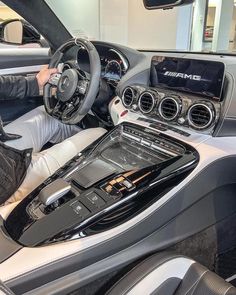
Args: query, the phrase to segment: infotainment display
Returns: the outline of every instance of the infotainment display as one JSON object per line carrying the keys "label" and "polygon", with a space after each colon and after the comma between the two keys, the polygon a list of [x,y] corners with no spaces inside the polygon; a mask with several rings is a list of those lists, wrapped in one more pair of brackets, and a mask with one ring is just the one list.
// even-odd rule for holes
{"label": "infotainment display", "polygon": [[225,73],[225,67],[224,63],[220,62],[205,60],[188,59],[184,58],[178,58],[159,56],[153,56],[151,64],[151,70],[150,81],[152,87],[162,87],[175,90],[186,91],[192,93],[206,96],[214,98],[220,98],[223,86],[224,79]]}

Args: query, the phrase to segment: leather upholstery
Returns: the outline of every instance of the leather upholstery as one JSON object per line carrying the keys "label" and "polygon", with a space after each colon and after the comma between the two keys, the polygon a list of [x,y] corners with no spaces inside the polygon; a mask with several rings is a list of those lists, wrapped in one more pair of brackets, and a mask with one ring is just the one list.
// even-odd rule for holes
{"label": "leather upholstery", "polygon": [[148,294],[155,295],[236,295],[236,289],[231,285],[203,266],[188,258],[170,253],[166,253],[164,254],[158,254],[150,257],[141,263],[132,270],[115,285],[107,294],[108,295],[122,294],[133,295],[144,295]]}

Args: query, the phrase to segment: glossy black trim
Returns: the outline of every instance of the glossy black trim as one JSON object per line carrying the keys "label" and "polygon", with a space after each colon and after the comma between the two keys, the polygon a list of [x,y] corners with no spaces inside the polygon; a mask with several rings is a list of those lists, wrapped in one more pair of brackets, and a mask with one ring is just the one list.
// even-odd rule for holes
{"label": "glossy black trim", "polygon": [[[83,154],[69,162],[66,166],[55,174],[31,194],[16,207],[6,221],[5,226],[11,237],[16,241],[25,246],[35,246],[67,240],[81,238],[85,236],[105,231],[131,218],[159,199],[182,180],[195,168],[198,162],[198,154],[193,148],[166,135],[157,133],[149,129],[127,123],[116,127],[115,129],[103,137],[98,143],[90,147],[91,151]],[[156,144],[160,143],[162,156],[162,160],[158,160],[156,164],[143,168],[135,168],[121,172],[118,171],[112,176],[102,180],[87,189],[82,188],[78,183],[74,182],[76,171],[84,159],[88,160],[95,157],[96,159],[97,148],[101,148],[110,140],[110,136],[114,136],[121,133],[123,137],[129,132],[137,132],[142,136],[146,136]],[[52,182],[59,177],[64,177],[72,184],[72,189],[59,203],[45,207],[40,202],[38,198],[39,192],[48,184]],[[88,201],[88,197],[94,193],[103,205],[99,206]],[[129,189],[123,185],[125,180],[132,184],[132,188]],[[21,218],[17,220],[19,214]]]}
{"label": "glossy black trim", "polygon": [[[118,234],[116,233],[109,235],[109,238],[103,240],[98,244],[94,244],[90,247],[83,249],[78,245],[78,251],[72,253],[54,261],[50,261],[41,267],[20,275],[6,283],[17,293],[21,294],[33,288],[44,286],[43,290],[49,286],[53,290],[57,289],[59,283],[66,294],[82,286],[92,283],[95,279],[99,279],[108,272],[114,271],[136,260],[145,255],[166,249],[187,238],[190,237],[214,224],[235,210],[235,198],[233,193],[225,198],[219,190],[224,187],[236,182],[236,176],[235,172],[236,160],[236,156],[227,156],[214,161],[205,166],[189,179],[177,192],[173,192],[172,196],[161,206],[156,206],[156,209]],[[71,289],[64,285],[65,280],[69,274],[72,275],[73,281],[70,285]],[[219,191],[217,199],[215,197],[215,191]],[[188,255],[193,256],[197,253],[188,253]],[[181,217],[181,224],[177,221]],[[204,198],[208,198],[206,203]],[[35,292],[31,294],[40,294]],[[197,205],[201,202],[201,206]],[[63,287],[60,283],[63,282]],[[185,218],[182,217],[184,213]]]}
{"label": "glossy black trim", "polygon": [[22,246],[21,246],[11,239],[5,231],[4,226],[3,227],[4,221],[3,219],[0,215],[0,263],[1,263],[8,259],[22,248]]}

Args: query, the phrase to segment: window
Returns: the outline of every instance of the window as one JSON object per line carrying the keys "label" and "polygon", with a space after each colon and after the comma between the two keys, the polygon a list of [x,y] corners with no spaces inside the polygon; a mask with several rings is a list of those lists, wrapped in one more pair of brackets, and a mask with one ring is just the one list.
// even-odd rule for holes
{"label": "window", "polygon": [[33,27],[21,17],[13,10],[1,2],[0,3],[0,48],[10,47],[14,46],[15,47],[28,47],[32,48],[33,47],[37,48],[42,47],[41,37],[37,30]]}
{"label": "window", "polygon": [[136,49],[159,50],[168,50],[232,52],[236,52],[236,13],[235,0],[195,0],[194,4],[178,7],[171,10],[145,10],[142,0],[46,0],[47,3],[71,33],[74,36],[82,36],[91,39],[113,42],[122,44]]}

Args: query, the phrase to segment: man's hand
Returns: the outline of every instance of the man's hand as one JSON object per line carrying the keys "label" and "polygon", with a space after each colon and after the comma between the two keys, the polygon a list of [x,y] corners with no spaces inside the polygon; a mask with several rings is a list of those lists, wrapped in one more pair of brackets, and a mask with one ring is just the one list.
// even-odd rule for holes
{"label": "man's hand", "polygon": [[36,76],[37,81],[40,89],[41,88],[49,81],[49,80],[51,76],[52,75],[57,73],[59,71],[55,68],[51,69],[48,69],[48,66],[44,66]]}

